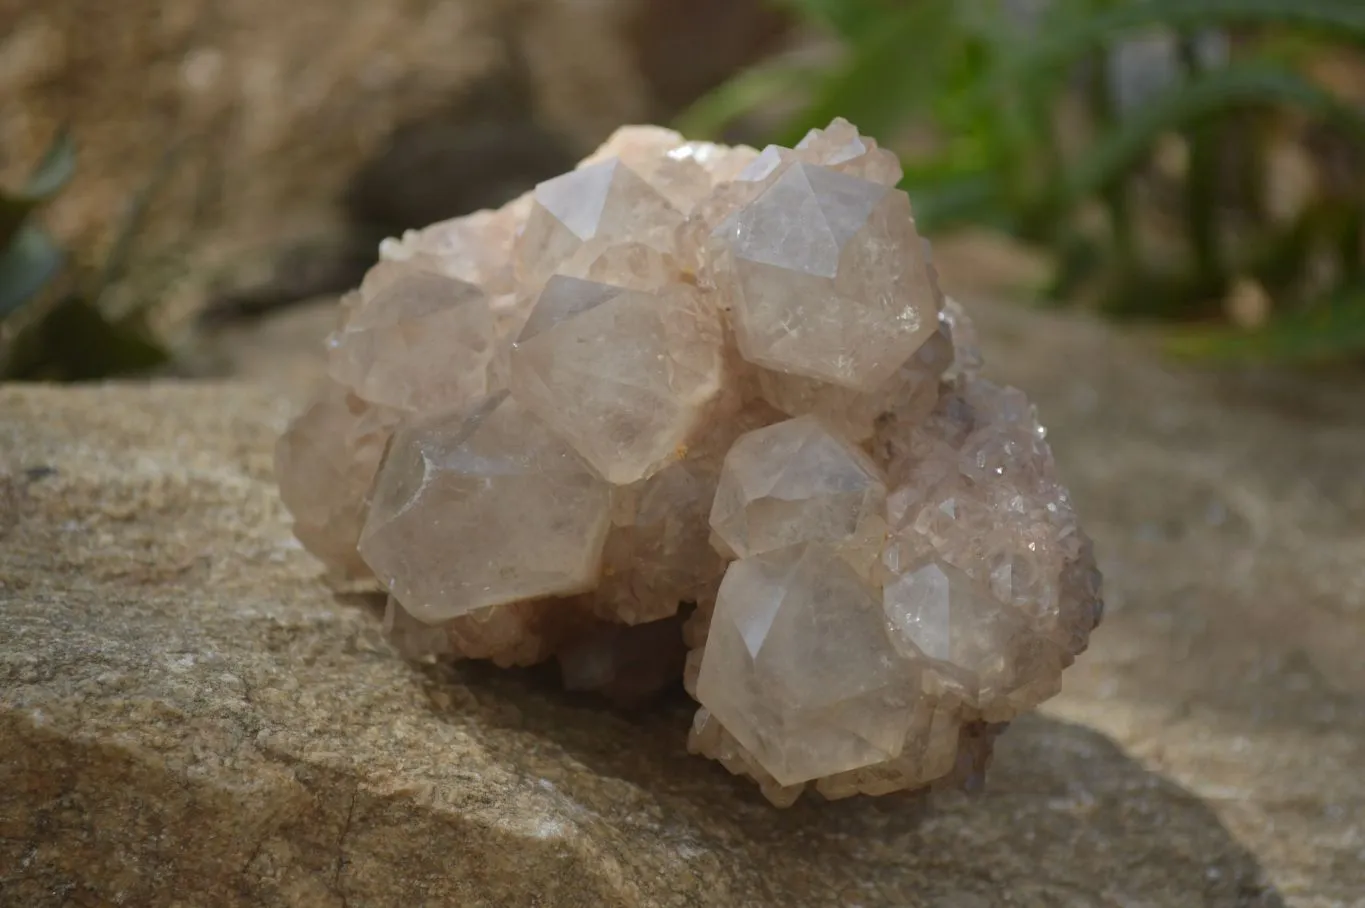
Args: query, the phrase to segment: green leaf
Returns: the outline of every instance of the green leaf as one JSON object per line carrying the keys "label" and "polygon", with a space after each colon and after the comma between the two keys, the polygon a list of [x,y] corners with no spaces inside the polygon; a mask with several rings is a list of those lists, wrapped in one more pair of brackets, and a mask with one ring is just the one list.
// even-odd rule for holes
{"label": "green leaf", "polygon": [[1365,286],[1358,285],[1342,290],[1332,298],[1304,311],[1279,316],[1262,328],[1252,331],[1224,328],[1189,330],[1173,335],[1167,342],[1168,351],[1177,357],[1228,362],[1274,362],[1304,364],[1329,362],[1358,357],[1365,352]]}
{"label": "green leaf", "polygon": [[1087,54],[1141,29],[1157,27],[1183,32],[1202,29],[1244,25],[1282,25],[1320,32],[1327,38],[1343,41],[1365,42],[1365,4],[1357,0],[1146,0],[1123,4],[1088,17],[1056,22],[1014,62],[1014,79],[1067,65]]}
{"label": "green leaf", "polygon": [[60,270],[64,262],[64,255],[48,235],[33,225],[26,225],[21,228],[8,245],[0,249],[0,321],[10,315],[36,296]]}
{"label": "green leaf", "polygon": [[75,170],[75,153],[74,144],[67,133],[61,132],[53,142],[23,188],[16,192],[0,192],[0,247],[7,245],[13,238],[29,214],[40,205],[48,201],[60,191],[70,179]]}
{"label": "green leaf", "polygon": [[810,66],[791,63],[773,63],[754,67],[739,74],[696,101],[674,120],[674,128],[691,139],[721,139],[726,127],[744,115],[787,95],[810,89],[818,73]]}
{"label": "green leaf", "polygon": [[1064,204],[1071,204],[1100,191],[1131,171],[1150,150],[1159,137],[1194,124],[1201,124],[1230,111],[1252,107],[1291,106],[1334,125],[1348,135],[1365,142],[1365,113],[1347,104],[1293,72],[1262,64],[1248,63],[1224,67],[1177,86],[1139,108],[1135,114],[1099,140],[1073,168],[1066,185]]}

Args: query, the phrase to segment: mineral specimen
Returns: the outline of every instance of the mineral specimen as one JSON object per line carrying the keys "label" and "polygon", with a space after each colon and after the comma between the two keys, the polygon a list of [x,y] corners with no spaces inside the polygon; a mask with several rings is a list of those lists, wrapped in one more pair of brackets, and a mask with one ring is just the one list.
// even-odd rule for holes
{"label": "mineral specimen", "polygon": [[389,593],[386,634],[406,656],[483,658],[507,667],[558,659],[566,686],[636,703],[677,675],[700,703],[689,747],[756,781],[771,802],[788,805],[808,787],[829,798],[977,782],[1003,723],[1052,696],[1100,617],[1099,577],[1034,410],[1022,393],[978,378],[980,359],[967,313],[941,293],[926,243],[917,234],[895,157],[839,119],[791,149],[722,148],[654,127],[624,127],[581,165],[495,212],[480,212],[389,240],[328,341],[329,383],[280,440],[276,469],[301,542],[342,577],[370,577]]}

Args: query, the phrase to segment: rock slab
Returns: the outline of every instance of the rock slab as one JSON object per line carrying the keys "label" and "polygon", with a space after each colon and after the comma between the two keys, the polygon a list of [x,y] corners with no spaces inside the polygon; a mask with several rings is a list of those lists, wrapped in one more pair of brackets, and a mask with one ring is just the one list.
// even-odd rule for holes
{"label": "rock slab", "polygon": [[[631,716],[558,692],[553,678],[481,668],[405,665],[385,646],[372,604],[331,593],[291,536],[270,475],[272,441],[288,416],[293,388],[256,382],[0,388],[0,905],[275,906],[1045,906],[1357,906],[1365,903],[1365,548],[1365,416],[1349,394],[1264,376],[1219,377],[1167,370],[1136,344],[1091,324],[987,307],[978,310],[996,374],[1033,392],[1108,573],[1110,613],[1058,699],[1005,734],[985,791],[978,794],[806,804],[778,812],[715,764],[686,755],[687,706],[680,700]],[[245,370],[303,381],[312,366],[275,354]]]}

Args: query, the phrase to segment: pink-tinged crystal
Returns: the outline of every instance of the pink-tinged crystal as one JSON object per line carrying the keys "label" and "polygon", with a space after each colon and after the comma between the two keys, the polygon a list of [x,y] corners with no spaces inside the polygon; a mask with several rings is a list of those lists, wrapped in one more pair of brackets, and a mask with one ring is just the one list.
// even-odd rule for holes
{"label": "pink-tinged crystal", "polygon": [[610,489],[561,439],[504,391],[465,410],[444,411],[406,423],[396,432],[375,484],[369,513],[359,544],[361,555],[404,608],[419,620],[433,624],[493,606],[535,598],[582,593],[596,585],[609,518]]}
{"label": "pink-tinged crystal", "polygon": [[887,186],[896,186],[903,178],[903,171],[895,154],[879,147],[875,140],[861,135],[851,123],[838,117],[825,129],[812,129],[794,149],[795,156],[803,160]]}
{"label": "pink-tinged crystal", "polygon": [[710,197],[717,184],[734,178],[758,153],[753,149],[743,146],[729,147],[706,142],[688,142],[676,131],[650,126],[629,126],[617,130],[604,145],[580,166],[589,166],[611,158],[618,158],[666,198],[677,211],[685,216]]}
{"label": "pink-tinged crystal", "polygon": [[514,254],[515,273],[520,283],[537,286],[573,257],[592,253],[617,243],[638,242],[664,252],[671,251],[684,216],[658,191],[616,157],[580,168],[540,184],[534,191],[533,202]]}
{"label": "pink-tinged crystal", "polygon": [[349,580],[367,578],[371,573],[356,549],[368,507],[367,495],[389,438],[400,417],[397,412],[365,402],[338,385],[328,382],[276,443],[275,470],[283,502],[293,516],[295,536],[338,577]]}
{"label": "pink-tinged crystal", "polygon": [[433,224],[420,230],[408,230],[401,240],[385,240],[380,247],[380,260],[429,270],[482,288],[491,295],[509,292],[512,288],[511,254],[516,235],[525,217],[526,204],[513,203],[498,211],[483,211]]}
{"label": "pink-tinged crystal", "polygon": [[397,409],[415,411],[460,405],[486,393],[486,371],[493,354],[495,335],[494,317],[486,296],[477,286],[430,272],[415,269],[383,280],[373,294],[364,293],[353,305],[342,327],[329,340],[328,368],[333,379],[367,401]]}
{"label": "pink-tinged crystal", "polygon": [[383,243],[380,260],[344,303],[328,357],[332,383],[280,439],[276,471],[300,541],[339,575],[375,579],[390,591],[384,632],[407,658],[477,658],[508,667],[557,660],[566,686],[634,705],[678,677],[699,704],[688,747],[753,780],[773,804],[789,805],[809,789],[828,799],[980,783],[996,737],[1010,720],[1052,696],[1101,617],[1100,577],[1033,406],[1021,392],[982,381],[979,342],[964,307],[942,294],[927,243],[917,234],[895,156],[840,119],[791,148],[723,148],[655,127],[624,127],[578,167],[497,210],[452,219]]}
{"label": "pink-tinged crystal", "polygon": [[511,387],[516,398],[569,442],[602,475],[615,484],[629,484],[651,476],[671,460],[698,430],[706,410],[722,393],[722,327],[718,311],[692,287],[678,283],[654,294],[556,275],[547,283],[511,353]]}
{"label": "pink-tinged crystal", "polygon": [[710,515],[711,527],[729,552],[740,559],[808,541],[837,545],[859,541],[879,548],[883,537],[886,488],[879,468],[865,453],[831,431],[819,418],[804,417],[757,429],[737,439],[727,455]]}
{"label": "pink-tinged crystal", "polygon": [[712,458],[690,457],[671,464],[647,480],[628,488],[618,488],[613,525],[605,546],[603,575],[596,589],[585,598],[592,603],[593,611],[607,619],[633,625],[673,616],[682,602],[695,602],[713,595],[726,564],[711,545],[706,516],[714,499],[720,464]]}
{"label": "pink-tinged crystal", "polygon": [[920,422],[932,409],[937,402],[941,377],[954,360],[954,343],[947,324],[940,318],[940,327],[889,379],[870,392],[863,392],[789,373],[758,370],[759,389],[764,399],[780,410],[793,416],[814,415],[846,437],[860,443],[871,438],[880,419],[890,416],[912,423]]}
{"label": "pink-tinged crystal", "polygon": [[900,754],[920,691],[920,662],[901,656],[887,635],[880,594],[829,546],[802,543],[733,562],[722,582],[697,682],[697,698],[781,785],[789,785],[894,759]]}
{"label": "pink-tinged crystal", "polygon": [[753,201],[733,213],[711,236],[719,252],[713,267],[714,280],[731,305],[740,354],[759,367],[799,375],[861,391],[873,391],[884,382],[937,330],[940,301],[910,215],[909,200],[903,192],[820,166],[802,163],[789,166]]}

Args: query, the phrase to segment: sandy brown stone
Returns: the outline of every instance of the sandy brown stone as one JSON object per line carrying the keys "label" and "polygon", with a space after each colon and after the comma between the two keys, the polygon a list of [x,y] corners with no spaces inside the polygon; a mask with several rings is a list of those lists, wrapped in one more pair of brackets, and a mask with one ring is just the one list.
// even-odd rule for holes
{"label": "sandy brown stone", "polygon": [[[994,906],[1355,906],[1364,890],[1365,747],[1365,476],[1359,471],[1365,431],[1357,397],[1316,380],[1202,375],[1160,367],[1137,345],[1087,323],[977,306],[993,373],[1033,390],[1110,582],[1109,615],[1059,697],[1002,735],[985,792],[770,807],[752,786],[684,752],[689,712],[681,698],[639,715],[615,715],[588,698],[559,692],[557,679],[470,666],[442,669],[404,664],[382,642],[378,608],[334,597],[291,537],[271,479],[271,446],[290,409],[288,389],[237,383],[0,389],[0,905],[577,906]],[[275,376],[313,369],[242,358]]]}

